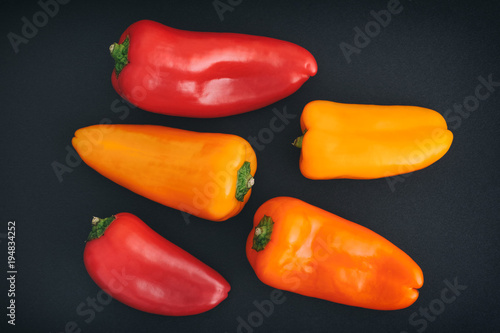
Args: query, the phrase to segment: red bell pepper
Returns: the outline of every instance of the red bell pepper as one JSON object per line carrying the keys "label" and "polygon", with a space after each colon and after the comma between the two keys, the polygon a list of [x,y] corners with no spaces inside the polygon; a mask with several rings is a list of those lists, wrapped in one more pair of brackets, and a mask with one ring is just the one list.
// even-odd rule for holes
{"label": "red bell pepper", "polygon": [[120,95],[133,104],[145,110],[169,115],[202,118],[222,117],[246,112],[264,107],[288,96],[293,93],[311,76],[316,75],[317,67],[315,59],[307,50],[290,42],[264,37],[232,33],[193,32],[174,29],[153,21],[143,20],[133,24],[125,30],[118,42],[110,46],[110,52],[116,63],[112,75],[112,85]]}
{"label": "red bell pepper", "polygon": [[188,253],[165,239],[150,228],[136,216],[128,213],[121,213],[105,219],[94,218],[92,230],[89,236],[84,252],[84,263],[89,274],[99,287],[116,299],[136,309],[157,314],[173,316],[180,316],[198,314],[212,309],[227,297],[230,287],[227,281],[217,272]]}

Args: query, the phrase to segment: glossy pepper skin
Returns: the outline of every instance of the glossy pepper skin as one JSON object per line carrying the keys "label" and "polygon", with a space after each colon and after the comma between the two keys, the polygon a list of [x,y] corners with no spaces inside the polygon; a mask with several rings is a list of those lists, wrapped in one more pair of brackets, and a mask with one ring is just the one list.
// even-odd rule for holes
{"label": "glossy pepper skin", "polygon": [[301,128],[304,135],[298,138],[293,144],[301,148],[300,169],[305,177],[312,179],[332,179],[336,178],[369,179],[386,177],[410,172],[424,168],[440,159],[450,148],[454,135],[448,130],[445,119],[437,112],[426,108],[411,106],[390,106],[347,104],[319,100],[308,103],[305,107],[301,116]]}
{"label": "glossy pepper skin", "polygon": [[214,221],[223,221],[239,213],[249,199],[257,165],[255,152],[247,141],[236,135],[213,133],[201,133],[154,125],[95,125],[77,130],[72,141],[74,147],[85,163],[107,178],[138,194],[167,206],[184,211],[195,216]]}
{"label": "glossy pepper skin", "polygon": [[182,316],[198,314],[212,309],[226,298],[230,289],[230,285],[220,274],[185,251],[159,235],[136,216],[129,213],[121,213],[105,219],[94,218],[92,231],[86,244],[84,252],[84,264],[89,274],[98,286],[120,302],[139,310],[156,314],[172,316]]}
{"label": "glossy pepper skin", "polygon": [[111,54],[117,63],[111,77],[113,86],[119,94],[133,104],[145,110],[169,115],[200,118],[222,117],[246,112],[264,107],[284,98],[295,92],[311,76],[317,73],[317,65],[313,56],[305,49],[292,43],[271,38],[232,33],[193,32],[174,29],[153,21],[143,20],[133,24],[125,30],[119,41],[110,47]]}
{"label": "glossy pepper skin", "polygon": [[247,238],[246,249],[247,257],[257,276],[264,283],[272,287],[347,305],[380,310],[393,310],[405,308],[414,303],[418,297],[418,290],[423,284],[423,274],[418,265],[404,252],[381,236],[364,227],[297,199],[289,197],[278,197],[265,202],[257,211],[254,217],[254,227]]}

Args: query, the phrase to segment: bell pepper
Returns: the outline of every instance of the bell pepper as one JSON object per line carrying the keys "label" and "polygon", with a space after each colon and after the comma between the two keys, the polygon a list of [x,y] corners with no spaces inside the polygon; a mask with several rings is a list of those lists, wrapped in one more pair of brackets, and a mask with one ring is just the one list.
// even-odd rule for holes
{"label": "bell pepper", "polygon": [[220,274],[185,251],[167,240],[150,228],[136,216],[128,213],[121,213],[104,219],[94,218],[92,222],[92,230],[88,238],[84,252],[84,264],[90,276],[100,288],[119,301],[138,310],[156,314],[172,316],[181,316],[197,314],[210,310],[216,306],[226,298],[230,289],[230,285]]}
{"label": "bell pepper", "polygon": [[305,177],[312,179],[332,179],[336,178],[369,179],[386,177],[410,172],[424,168],[439,160],[450,148],[454,135],[448,130],[445,119],[437,112],[426,108],[411,106],[392,106],[345,104],[319,100],[308,103],[303,110],[300,122],[303,135],[297,138],[293,144],[301,149],[300,170]]}
{"label": "bell pepper", "polygon": [[256,212],[254,218],[254,227],[249,234],[246,244],[247,257],[258,278],[264,283],[272,287],[347,305],[380,310],[393,310],[407,307],[415,302],[419,294],[417,289],[423,286],[423,274],[419,266],[405,253],[386,239],[371,230],[295,198],[287,197],[278,197],[265,202]]}
{"label": "bell pepper", "polygon": [[296,91],[311,76],[317,73],[317,65],[313,56],[305,49],[292,43],[271,38],[233,33],[194,32],[175,29],[149,20],[143,20],[133,24],[126,29],[117,43],[111,44],[110,51],[116,65],[111,77],[114,89],[125,99],[144,110],[170,115],[188,117],[207,118],[228,116],[262,108],[288,96]]}
{"label": "bell pepper", "polygon": [[235,135],[212,133],[200,133],[161,126],[145,125],[94,125],[76,131],[72,144],[84,162],[101,174],[120,185],[138,194],[162,204],[208,220],[223,221],[239,213],[249,199],[257,165],[256,156],[250,144],[242,138]]}

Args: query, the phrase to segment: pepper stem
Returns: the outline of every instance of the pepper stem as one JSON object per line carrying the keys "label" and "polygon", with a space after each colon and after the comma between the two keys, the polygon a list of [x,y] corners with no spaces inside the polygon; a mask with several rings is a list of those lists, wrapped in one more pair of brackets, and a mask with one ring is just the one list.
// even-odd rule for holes
{"label": "pepper stem", "polygon": [[293,141],[292,145],[298,148],[302,148],[302,143],[304,136],[305,135],[303,135],[298,137]]}
{"label": "pepper stem", "polygon": [[304,137],[305,133],[306,135],[307,130],[308,129],[304,130],[302,135],[296,138],[292,144],[294,146],[298,148],[302,148],[302,144]]}
{"label": "pepper stem", "polygon": [[253,244],[252,248],[258,252],[264,249],[271,239],[271,236],[273,229],[274,222],[273,222],[271,217],[264,215],[264,217],[260,220],[259,224],[255,228],[253,240]]}
{"label": "pepper stem", "polygon": [[250,189],[254,185],[255,181],[251,174],[250,162],[245,161],[242,166],[237,173],[237,180],[236,191],[235,196],[238,201],[243,202],[245,196]]}
{"label": "pepper stem", "polygon": [[95,239],[97,239],[104,235],[104,233],[107,228],[116,218],[114,215],[113,216],[106,218],[102,219],[97,217],[93,217],[92,222],[92,228],[90,233],[87,239],[87,241],[91,241]]}
{"label": "pepper stem", "polygon": [[130,42],[129,36],[127,36],[125,40],[124,40],[122,44],[114,43],[109,47],[109,50],[112,57],[115,61],[115,71],[117,78],[123,69],[128,63],[128,50]]}

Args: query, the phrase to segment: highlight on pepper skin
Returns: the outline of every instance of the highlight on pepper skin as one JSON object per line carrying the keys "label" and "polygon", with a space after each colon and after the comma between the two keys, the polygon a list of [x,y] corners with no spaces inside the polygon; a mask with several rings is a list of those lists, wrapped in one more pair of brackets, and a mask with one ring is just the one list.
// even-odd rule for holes
{"label": "highlight on pepper skin", "polygon": [[77,130],[72,141],[73,146],[85,163],[104,176],[118,184],[136,193],[159,203],[211,221],[224,221],[238,214],[243,208],[250,197],[257,165],[256,155],[249,143],[239,136],[219,133],[201,133],[154,125],[95,125]]}
{"label": "highlight on pepper skin", "polygon": [[379,310],[395,310],[408,307],[416,301],[419,295],[418,290],[423,284],[423,274],[421,269],[407,254],[383,237],[364,227],[295,198],[287,197],[278,197],[267,201],[256,212],[254,218],[254,227],[247,238],[246,249],[247,257],[258,278],[264,283],[272,287],[347,305]]}
{"label": "highlight on pepper skin", "polygon": [[406,173],[425,168],[440,159],[449,149],[453,140],[453,133],[448,130],[445,119],[437,112],[426,108],[411,106],[394,106],[347,104],[317,100],[309,103],[305,106],[301,116],[301,128],[303,134],[293,142],[296,147],[301,148],[300,163],[300,170],[305,177],[311,179],[334,179],[339,178],[362,179],[371,179],[387,177]]}

